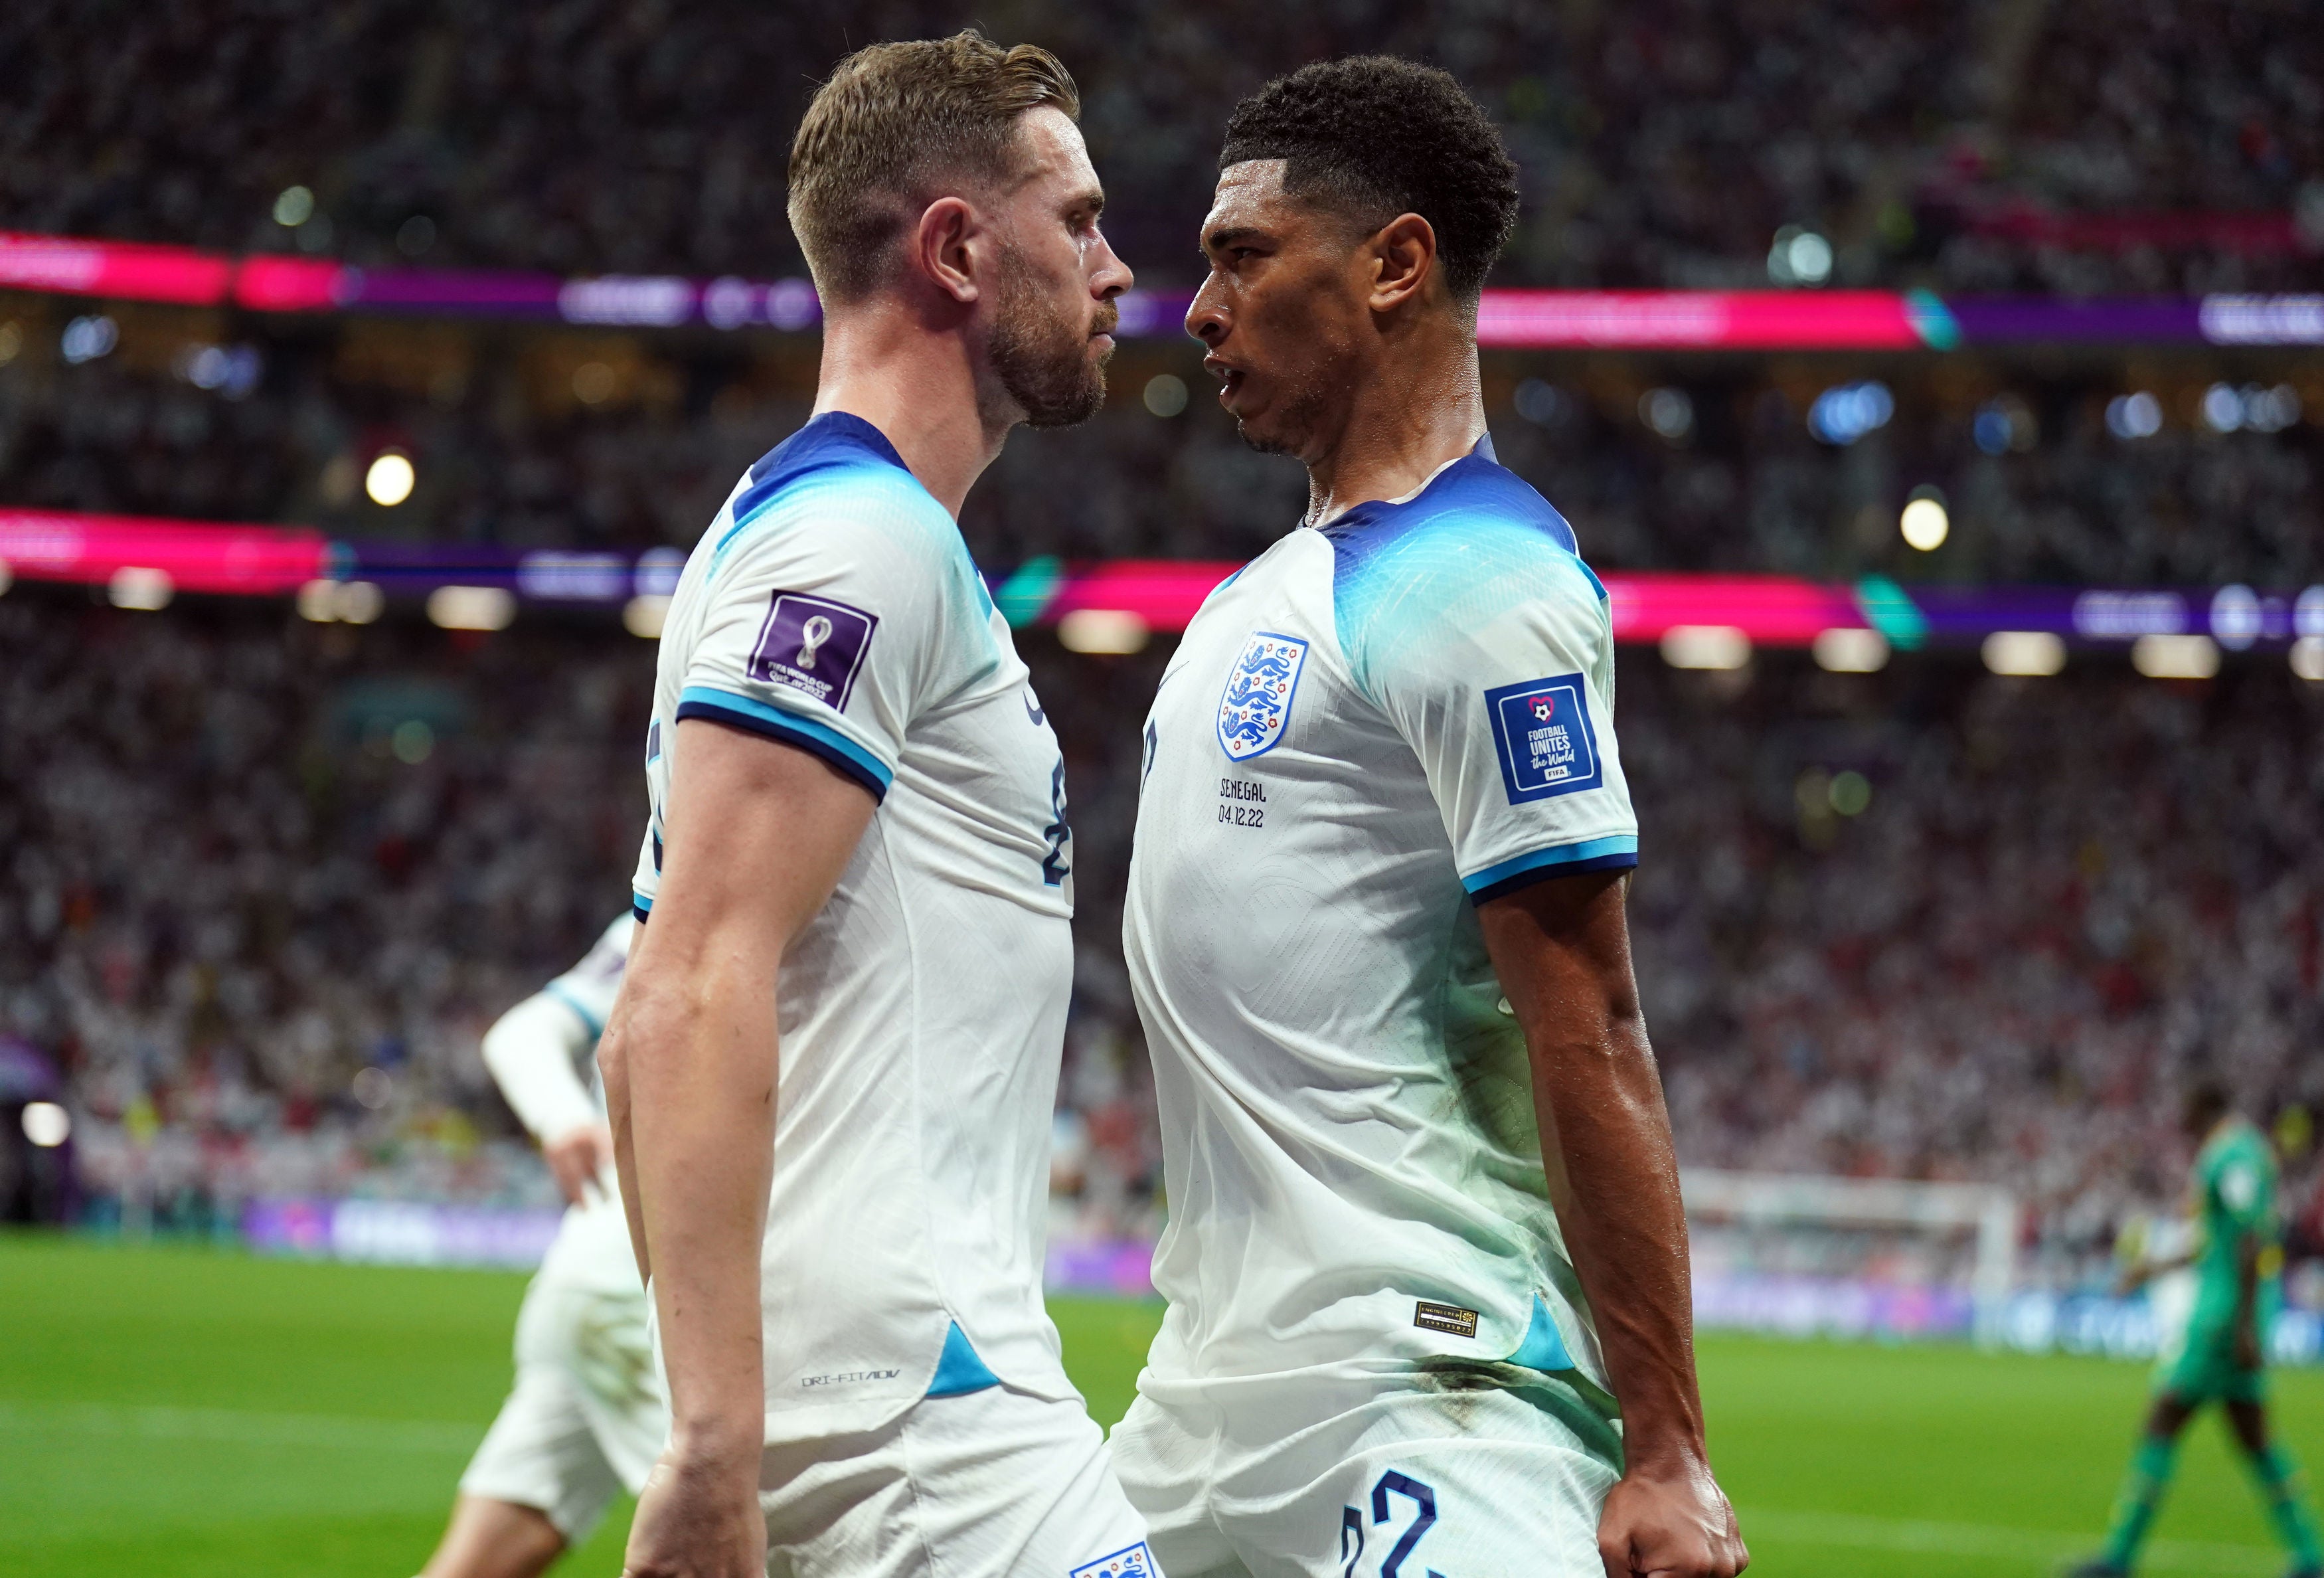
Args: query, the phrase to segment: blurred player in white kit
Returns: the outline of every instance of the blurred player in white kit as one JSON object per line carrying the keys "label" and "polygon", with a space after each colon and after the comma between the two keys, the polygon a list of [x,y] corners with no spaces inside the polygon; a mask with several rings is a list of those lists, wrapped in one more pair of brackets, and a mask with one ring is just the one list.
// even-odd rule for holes
{"label": "blurred player in white kit", "polygon": [[[612,1140],[593,1056],[623,976],[635,919],[626,913],[611,925],[578,964],[500,1017],[483,1039],[484,1062],[511,1107],[540,1144],[569,1207],[521,1307],[515,1342],[516,1385],[465,1473],[449,1525],[423,1578],[531,1578],[587,1536],[620,1490],[639,1490],[668,1435],[668,1410],[650,1350],[646,1304],[613,1172]],[[591,1058],[586,1084],[578,1067]]]}

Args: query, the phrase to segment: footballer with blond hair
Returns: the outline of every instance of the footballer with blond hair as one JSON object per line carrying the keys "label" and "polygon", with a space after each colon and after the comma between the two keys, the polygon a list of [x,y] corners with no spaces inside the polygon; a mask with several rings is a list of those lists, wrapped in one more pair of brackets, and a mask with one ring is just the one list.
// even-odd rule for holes
{"label": "footballer with blond hair", "polygon": [[633,1578],[1150,1575],[1143,1528],[1064,1369],[1041,1290],[1050,1128],[1072,973],[1070,842],[1058,745],[955,522],[964,494],[1017,425],[1069,425],[1100,408],[1118,298],[1132,281],[1099,229],[1103,196],[1077,128],[1074,84],[1054,55],[965,34],[868,48],[843,61],[807,109],[790,158],[790,215],[825,304],[823,359],[813,419],[750,468],[690,557],[668,614],[645,753],[651,815],[634,882],[640,935],[602,1051],[623,1195],[668,1373],[672,1435],[640,1500],[626,1556]]}

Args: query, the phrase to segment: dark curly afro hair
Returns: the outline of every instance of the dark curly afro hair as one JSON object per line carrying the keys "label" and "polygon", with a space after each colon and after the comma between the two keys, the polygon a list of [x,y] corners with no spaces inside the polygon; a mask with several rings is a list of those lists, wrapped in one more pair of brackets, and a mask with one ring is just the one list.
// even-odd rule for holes
{"label": "dark curly afro hair", "polygon": [[1517,170],[1488,115],[1451,75],[1438,69],[1388,56],[1360,56],[1312,64],[1268,84],[1239,104],[1229,119],[1220,169],[1251,160],[1286,159],[1286,191],[1340,209],[1372,230],[1406,211],[1427,218],[1437,237],[1438,253],[1455,300],[1472,306],[1513,227],[1518,207]]}

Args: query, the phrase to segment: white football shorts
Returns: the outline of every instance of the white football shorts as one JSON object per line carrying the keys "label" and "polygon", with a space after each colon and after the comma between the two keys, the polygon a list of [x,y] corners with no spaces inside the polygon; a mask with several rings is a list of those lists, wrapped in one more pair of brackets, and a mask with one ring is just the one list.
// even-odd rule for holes
{"label": "white football shorts", "polygon": [[1603,1578],[1596,1536],[1604,1500],[1619,1473],[1558,1417],[1527,1399],[1528,1389],[1427,1389],[1405,1379],[1327,1383],[1333,1396],[1287,1398],[1286,1383],[1272,1380],[1247,1388],[1232,1381],[1204,1391],[1243,1394],[1225,1407],[1186,1394],[1166,1407],[1142,1394],[1111,1436],[1111,1448],[1125,1491],[1148,1521],[1153,1554],[1175,1578]]}
{"label": "white football shorts", "polygon": [[515,1343],[517,1378],[513,1389],[460,1481],[463,1492],[540,1509],[575,1546],[586,1539],[619,1490],[641,1489],[669,1435],[668,1408],[649,1334],[647,1297],[642,1290],[595,1285],[561,1277],[553,1262],[529,1287],[519,1315]]}
{"label": "white football shorts", "polygon": [[857,1435],[770,1444],[763,1461],[761,1501],[769,1522],[769,1578],[1154,1578],[1159,1573],[1146,1546],[1145,1527],[1115,1479],[1102,1433],[1077,1399],[1044,1400],[1001,1385],[962,1395],[923,1398],[885,1426]]}

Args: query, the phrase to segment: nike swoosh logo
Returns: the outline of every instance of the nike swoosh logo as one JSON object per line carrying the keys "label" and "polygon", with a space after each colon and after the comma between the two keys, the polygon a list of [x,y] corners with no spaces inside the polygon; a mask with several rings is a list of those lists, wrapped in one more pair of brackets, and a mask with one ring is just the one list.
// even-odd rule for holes
{"label": "nike swoosh logo", "polygon": [[1034,704],[1029,693],[1020,693],[1020,699],[1030,722],[1038,726],[1046,723],[1045,712]]}

